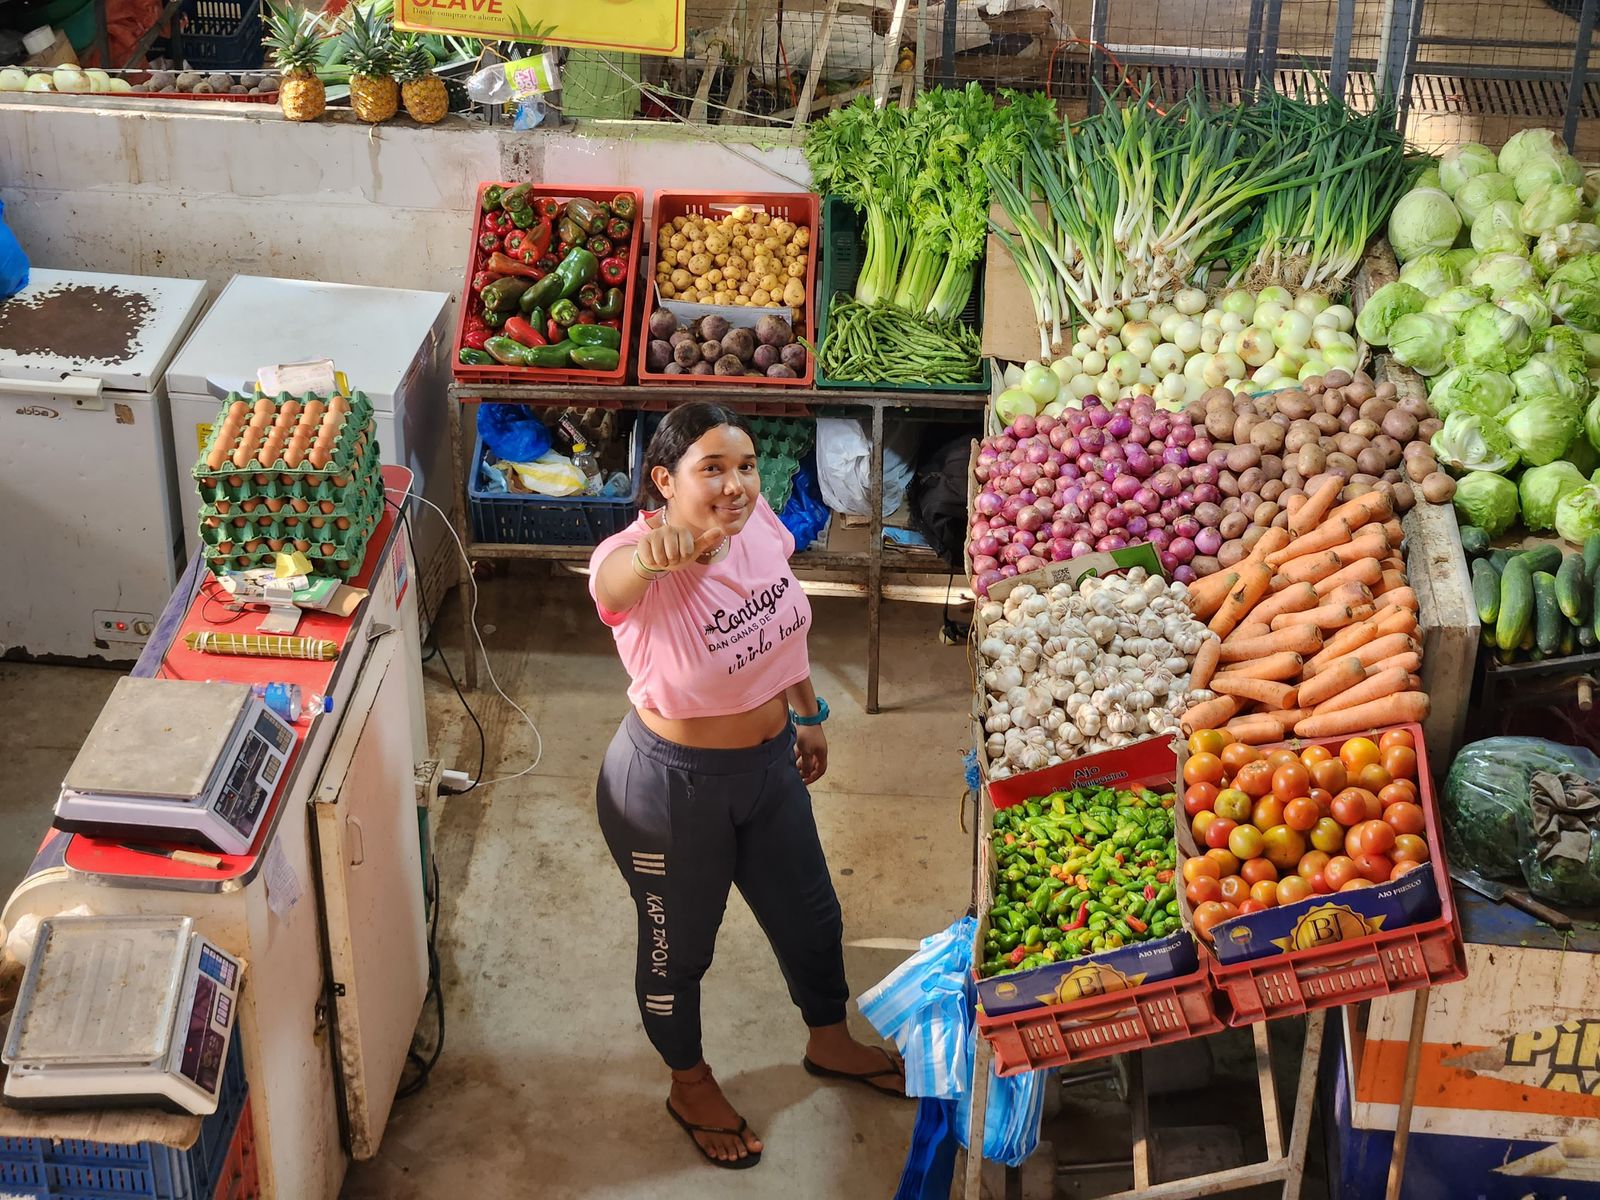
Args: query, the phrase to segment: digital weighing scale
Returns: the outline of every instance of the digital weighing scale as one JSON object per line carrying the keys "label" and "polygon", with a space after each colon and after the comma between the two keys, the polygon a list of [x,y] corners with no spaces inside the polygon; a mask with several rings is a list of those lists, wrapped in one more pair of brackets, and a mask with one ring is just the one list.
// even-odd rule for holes
{"label": "digital weighing scale", "polygon": [[266,814],[296,741],[293,728],[241,684],[126,677],[120,679],[66,776],[55,811],[55,826],[70,831],[130,838],[139,836],[203,844],[226,853],[247,853]]}
{"label": "digital weighing scale", "polygon": [[23,1107],[65,1107],[89,1104],[149,1104],[202,1116],[216,1111],[229,1047],[235,1030],[242,963],[195,932],[193,918],[173,916],[61,916],[41,919],[36,944],[12,1018],[2,1057],[9,1068],[4,1090],[7,1097]]}

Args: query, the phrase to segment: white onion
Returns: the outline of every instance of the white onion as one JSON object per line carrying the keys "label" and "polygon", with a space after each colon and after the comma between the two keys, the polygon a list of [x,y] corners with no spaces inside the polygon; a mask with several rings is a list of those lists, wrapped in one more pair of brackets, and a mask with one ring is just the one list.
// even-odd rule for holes
{"label": "white onion", "polygon": [[1322,352],[1323,361],[1330,367],[1336,367],[1353,373],[1356,369],[1360,360],[1358,348],[1337,345],[1325,348]]}
{"label": "white onion", "polygon": [[1341,304],[1330,305],[1317,318],[1329,320],[1335,323],[1335,327],[1345,332],[1349,332],[1354,326],[1354,313],[1348,306]]}
{"label": "white onion", "polygon": [[1051,363],[1050,368],[1063,385],[1075,376],[1081,373],[1081,367],[1077,359],[1071,356],[1064,356]]}
{"label": "white onion", "polygon": [[1281,376],[1288,377],[1294,377],[1308,356],[1305,350],[1295,350],[1281,346],[1269,362],[1278,368]]}
{"label": "white onion", "polygon": [[1326,374],[1329,365],[1319,359],[1311,358],[1302,366],[1297,376],[1299,381],[1303,382],[1312,377]]}
{"label": "white onion", "polygon": [[1108,370],[1101,374],[1095,384],[1095,393],[1104,401],[1109,403],[1117,399],[1123,385],[1119,384],[1114,372]]}
{"label": "white onion", "polygon": [[1178,312],[1191,316],[1202,312],[1206,310],[1208,302],[1206,294],[1203,290],[1195,288],[1187,288],[1179,291],[1174,299],[1174,305]]}
{"label": "white onion", "polygon": [[1173,371],[1165,374],[1157,386],[1158,391],[1156,396],[1157,400],[1183,401],[1187,393],[1188,382],[1180,372]]}
{"label": "white onion", "polygon": [[1180,351],[1186,354],[1192,354],[1200,349],[1203,331],[1201,323],[1190,318],[1182,321],[1176,329],[1171,339]]}
{"label": "white onion", "polygon": [[1095,393],[1096,385],[1096,378],[1085,372],[1072,377],[1067,386],[1074,398],[1080,401]]}
{"label": "white onion", "polygon": [[1150,309],[1148,302],[1140,300],[1135,300],[1123,306],[1124,314],[1129,320],[1142,321],[1147,320]]}
{"label": "white onion", "polygon": [[1175,306],[1170,303],[1162,302],[1152,306],[1146,318],[1159,326],[1163,324],[1170,316],[1179,315]]}
{"label": "white onion", "polygon": [[1317,349],[1325,351],[1333,347],[1342,347],[1352,350],[1356,349],[1358,344],[1356,340],[1350,333],[1324,327],[1314,330],[1310,344]]}
{"label": "white onion", "polygon": [[1252,317],[1252,324],[1269,329],[1274,326],[1286,310],[1283,305],[1271,302],[1263,302],[1258,304]]}
{"label": "white onion", "polygon": [[1270,333],[1265,329],[1255,326],[1251,326],[1241,333],[1238,340],[1237,351],[1246,363],[1253,367],[1259,367],[1268,362],[1276,351],[1276,346]]}
{"label": "white onion", "polygon": [[1103,330],[1112,333],[1119,332],[1125,322],[1125,316],[1121,311],[1115,308],[1097,308],[1092,315],[1091,320]]}
{"label": "white onion", "polygon": [[1253,382],[1270,389],[1276,385],[1277,381],[1284,377],[1275,361],[1270,361],[1258,367],[1250,376]]}
{"label": "white onion", "polygon": [[1314,317],[1325,310],[1330,306],[1330,302],[1325,296],[1312,292],[1305,292],[1296,297],[1294,301],[1294,307],[1303,314]]}
{"label": "white onion", "polygon": [[1091,325],[1083,324],[1078,327],[1075,339],[1076,346],[1088,348],[1093,346],[1098,334]]}
{"label": "white onion", "polygon": [[1241,289],[1228,292],[1221,299],[1219,306],[1224,313],[1238,317],[1242,320],[1252,314],[1257,302],[1257,298],[1247,291]]}
{"label": "white onion", "polygon": [[1239,340],[1243,331],[1227,331],[1222,334],[1219,340],[1216,353],[1237,353],[1239,346]]}
{"label": "white onion", "polygon": [[1134,351],[1126,350],[1113,354],[1107,361],[1107,367],[1119,386],[1126,386],[1137,382],[1142,362]]}
{"label": "white onion", "polygon": [[1186,379],[1192,382],[1204,381],[1204,371],[1212,356],[1210,352],[1201,352],[1193,355],[1184,363],[1183,373]]}
{"label": "white onion", "polygon": [[1160,379],[1149,366],[1142,366],[1135,386],[1146,389],[1154,388]]}
{"label": "white onion", "polygon": [[1219,329],[1222,316],[1222,310],[1214,308],[1208,308],[1201,316],[1201,323],[1203,328]]}
{"label": "white onion", "polygon": [[1273,329],[1274,338],[1279,346],[1303,347],[1308,343],[1312,330],[1311,318],[1300,312],[1292,310],[1285,313]]}
{"label": "white onion", "polygon": [[1270,303],[1279,305],[1287,309],[1293,305],[1295,297],[1293,293],[1286,288],[1279,286],[1269,286],[1262,289],[1257,296],[1257,303]]}
{"label": "white onion", "polygon": [[1149,357],[1148,362],[1151,369],[1163,376],[1181,372],[1186,358],[1185,352],[1178,346],[1169,341],[1157,346]]}
{"label": "white onion", "polygon": [[1246,327],[1249,312],[1242,314],[1231,311],[1225,311],[1219,321],[1219,327],[1225,332],[1238,332]]}
{"label": "white onion", "polygon": [[1106,370],[1107,359],[1106,355],[1097,350],[1090,350],[1079,356],[1082,372],[1090,376],[1098,376]]}
{"label": "white onion", "polygon": [[1183,315],[1174,311],[1160,322],[1158,327],[1164,341],[1170,342],[1174,340],[1178,330],[1188,319]]}
{"label": "white onion", "polygon": [[1124,349],[1123,341],[1119,336],[1109,334],[1099,339],[1096,344],[1097,348],[1108,357],[1120,352]]}
{"label": "white onion", "polygon": [[1200,351],[1207,354],[1213,354],[1217,352],[1220,346],[1223,335],[1222,330],[1216,326],[1202,328],[1199,346]]}

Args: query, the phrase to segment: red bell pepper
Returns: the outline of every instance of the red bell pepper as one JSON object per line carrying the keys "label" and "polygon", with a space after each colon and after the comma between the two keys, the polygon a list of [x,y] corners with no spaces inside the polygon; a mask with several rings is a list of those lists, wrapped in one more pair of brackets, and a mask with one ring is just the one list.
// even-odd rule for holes
{"label": "red bell pepper", "polygon": [[468,329],[463,339],[464,346],[474,349],[485,349],[485,344],[490,337],[495,335],[487,326],[481,326],[478,328]]}
{"label": "red bell pepper", "polygon": [[532,205],[536,214],[543,220],[553,222],[560,217],[562,210],[561,204],[552,197],[541,197],[534,200]]}
{"label": "red bell pepper", "polygon": [[599,276],[602,281],[609,286],[620,286],[626,282],[628,272],[626,260],[620,256],[614,255],[601,260],[599,267]]}
{"label": "red bell pepper", "polygon": [[481,270],[474,275],[472,283],[472,290],[476,293],[481,293],[484,288],[488,286],[501,276],[491,271]]}
{"label": "red bell pepper", "polygon": [[479,239],[479,247],[482,252],[492,254],[498,251],[501,245],[501,240],[497,234],[490,232],[484,232]]}
{"label": "red bell pepper", "polygon": [[540,346],[548,344],[544,336],[527,321],[521,317],[513,317],[506,322],[503,333],[524,346]]}
{"label": "red bell pepper", "polygon": [[598,322],[603,326],[615,329],[621,329],[621,318],[606,318]]}
{"label": "red bell pepper", "polygon": [[505,254],[495,252],[490,259],[488,266],[488,270],[504,275],[512,275],[536,280],[540,277],[533,266],[519,261]]}
{"label": "red bell pepper", "polygon": [[596,324],[597,320],[595,313],[588,310],[579,311],[575,324],[590,325]]}
{"label": "red bell pepper", "polygon": [[542,223],[526,230],[516,229],[506,235],[505,243],[506,253],[528,264],[536,263],[540,257],[547,253],[552,237],[550,226]]}

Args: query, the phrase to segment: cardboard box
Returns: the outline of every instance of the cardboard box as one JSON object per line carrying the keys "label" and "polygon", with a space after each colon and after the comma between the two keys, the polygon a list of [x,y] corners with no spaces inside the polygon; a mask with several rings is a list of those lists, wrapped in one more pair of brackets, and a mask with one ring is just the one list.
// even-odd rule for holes
{"label": "cardboard box", "polygon": [[[975,965],[974,976],[981,1006],[987,1015],[1000,1015],[1045,1006],[1059,1005],[1194,972],[1198,965],[1197,949],[1187,928],[1169,936],[1031,969],[982,979]],[[986,789],[992,804],[981,806],[980,888],[984,899],[975,936],[974,964],[982,964],[994,891],[994,859],[991,848],[994,811],[1059,791],[1085,787],[1114,786],[1121,788],[1147,786],[1154,790],[1175,791],[1176,757],[1171,739],[1153,738],[1113,751],[1077,759],[1045,770],[991,783]]]}

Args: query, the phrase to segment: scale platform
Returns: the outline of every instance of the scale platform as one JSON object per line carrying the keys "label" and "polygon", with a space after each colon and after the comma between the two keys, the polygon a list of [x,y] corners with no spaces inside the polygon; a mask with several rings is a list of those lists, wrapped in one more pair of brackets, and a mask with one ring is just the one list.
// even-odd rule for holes
{"label": "scale platform", "polygon": [[228,1052],[236,1025],[242,964],[196,932],[192,918],[173,916],[62,916],[42,920],[4,1046],[5,1095],[20,1107],[68,1107],[149,1104],[202,1116],[216,1111]]}
{"label": "scale platform", "polygon": [[250,850],[296,742],[293,727],[269,710],[245,685],[127,677],[120,679],[64,779],[53,824],[68,831],[139,840],[157,839],[196,843],[234,855]]}

